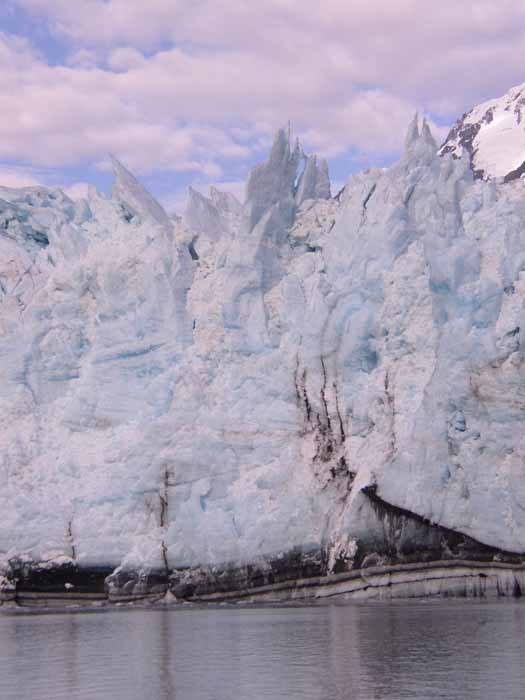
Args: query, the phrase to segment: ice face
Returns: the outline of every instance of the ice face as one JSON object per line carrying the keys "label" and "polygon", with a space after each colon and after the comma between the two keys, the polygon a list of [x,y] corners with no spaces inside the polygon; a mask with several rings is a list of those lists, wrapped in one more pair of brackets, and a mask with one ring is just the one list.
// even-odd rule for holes
{"label": "ice face", "polygon": [[244,205],[214,190],[208,199],[192,192],[184,224],[172,221],[128,171],[115,163],[116,185],[111,200],[92,191],[88,201],[78,205],[50,189],[1,190],[0,287],[1,555],[38,560],[69,557],[84,565],[180,566],[252,560],[258,556],[332,543],[334,556],[349,555],[381,525],[362,490],[373,486],[384,501],[497,548],[519,552],[525,549],[523,466],[525,439],[520,423],[524,405],[523,304],[525,281],[525,197],[520,181],[506,185],[474,181],[467,159],[439,158],[427,125],[410,127],[405,156],[388,170],[372,170],[350,178],[342,197],[330,200],[326,168],[291,144],[288,131],[279,130],[268,161],[251,172]]}
{"label": "ice face", "polygon": [[304,169],[298,182],[295,198],[298,205],[301,205],[305,200],[330,199],[330,185],[327,162],[322,159],[318,165],[316,156],[305,157]]}
{"label": "ice face", "polygon": [[233,236],[239,229],[242,212],[242,205],[233,194],[220,192],[214,187],[210,188],[210,196],[206,197],[198,191],[190,187],[188,193],[188,201],[183,221],[194,236],[215,242],[225,236]]}

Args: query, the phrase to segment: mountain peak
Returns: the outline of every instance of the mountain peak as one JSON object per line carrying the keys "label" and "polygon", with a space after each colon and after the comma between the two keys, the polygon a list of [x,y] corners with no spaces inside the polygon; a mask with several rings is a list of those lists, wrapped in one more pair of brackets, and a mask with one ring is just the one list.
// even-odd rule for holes
{"label": "mountain peak", "polygon": [[502,178],[507,182],[519,178],[525,171],[525,83],[512,88],[502,96],[482,103],[466,113],[456,122],[439,151],[440,156],[451,153],[454,158],[458,158],[467,153],[475,177],[483,179]]}

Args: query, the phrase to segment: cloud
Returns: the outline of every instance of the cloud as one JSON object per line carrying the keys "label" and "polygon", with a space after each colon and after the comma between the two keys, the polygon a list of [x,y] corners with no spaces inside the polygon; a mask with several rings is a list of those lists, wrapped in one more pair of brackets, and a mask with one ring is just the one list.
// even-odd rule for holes
{"label": "cloud", "polygon": [[73,40],[88,41],[99,44],[110,44],[123,41],[142,46],[155,45],[158,41],[171,36],[173,22],[184,9],[185,0],[150,0],[146,3],[140,0],[74,0],[18,0],[18,5],[33,13],[37,13],[48,20],[54,32],[65,35]]}
{"label": "cloud", "polygon": [[0,186],[5,187],[17,188],[26,187],[38,186],[42,184],[41,179],[33,172],[29,169],[12,166],[0,166]]}
{"label": "cloud", "polygon": [[[434,114],[440,124],[451,122],[464,109],[523,80],[521,59],[525,30],[525,6],[521,0],[443,0],[435,5],[413,0],[264,0],[148,0],[13,0],[34,19],[39,17],[70,54],[66,65],[51,65],[24,39],[0,36],[0,95],[4,115],[0,127],[0,158],[20,160],[45,167],[103,162],[110,151],[141,175],[156,171],[193,172],[210,180],[240,176],[243,164],[252,163],[268,145],[271,132],[289,119],[307,147],[333,159],[346,153],[375,160],[400,152],[406,124],[416,109]],[[439,140],[446,133],[442,125],[434,129]]]}
{"label": "cloud", "polygon": [[77,182],[72,185],[66,186],[61,187],[61,188],[67,196],[74,200],[82,199],[87,197],[88,193],[89,183],[83,182]]}
{"label": "cloud", "polygon": [[108,62],[110,69],[116,72],[125,72],[132,69],[144,68],[145,64],[145,58],[143,54],[136,49],[128,47],[114,49],[109,55]]}
{"label": "cloud", "polygon": [[[271,75],[276,83],[286,82],[287,75],[294,81],[297,76],[305,91],[314,83],[318,70],[325,79],[324,93],[340,94],[343,79],[348,86],[373,85],[414,101],[435,99],[439,90],[438,101],[448,95],[449,108],[454,109],[464,100],[477,99],[481,93],[497,94],[503,75],[506,84],[522,81],[521,56],[525,26],[525,6],[522,0],[441,0],[438,4],[413,0],[308,0],[201,0],[194,2],[181,0],[74,0],[16,0],[19,6],[43,18],[54,32],[73,44],[112,48],[121,46],[152,51],[168,44],[206,49],[212,54],[233,51],[240,55],[261,57],[269,70],[276,63],[280,69]],[[254,82],[266,79],[264,72],[252,76]]]}
{"label": "cloud", "polygon": [[81,199],[87,196],[89,184],[85,182],[77,182],[69,185],[57,184],[54,180],[54,174],[25,167],[20,167],[12,165],[0,165],[0,187],[18,188],[29,187],[50,187],[62,189],[64,193],[72,199]]}
{"label": "cloud", "polygon": [[98,62],[98,55],[92,50],[82,48],[69,55],[67,62],[68,65],[79,68],[95,68]]}
{"label": "cloud", "polygon": [[[208,52],[184,50],[177,48],[160,51],[147,59],[135,49],[117,49],[110,54],[108,67],[92,65],[92,54],[76,52],[74,65],[50,66],[25,44],[19,44],[4,36],[0,38],[0,49],[7,57],[0,65],[0,93],[4,118],[0,124],[0,158],[21,160],[41,166],[62,166],[103,160],[111,151],[139,173],[148,173],[155,169],[202,172],[214,180],[221,176],[223,161],[247,161],[273,130],[291,118],[297,133],[304,133],[306,145],[316,146],[325,154],[341,153],[350,148],[374,147],[376,151],[396,149],[400,144],[405,124],[415,107],[412,103],[380,90],[360,92],[349,86],[345,93],[334,97],[323,67],[300,66],[284,76],[279,58],[235,51]],[[244,124],[253,139],[246,141],[237,130]],[[303,82],[302,74],[309,74],[308,85]]]}
{"label": "cloud", "polygon": [[[179,107],[166,90],[168,85],[177,88],[177,82],[169,79],[170,64],[159,68],[151,61],[146,69],[136,68],[123,74],[95,67],[48,65],[23,42],[0,35],[0,94],[3,116],[0,125],[0,158],[17,160],[41,166],[62,166],[85,162],[97,162],[112,152],[141,174],[157,169],[201,172],[216,178],[222,173],[217,158],[244,158],[250,149],[236,143],[222,126],[217,127],[195,118],[191,107]],[[182,76],[178,84],[187,82],[187,76]]]}

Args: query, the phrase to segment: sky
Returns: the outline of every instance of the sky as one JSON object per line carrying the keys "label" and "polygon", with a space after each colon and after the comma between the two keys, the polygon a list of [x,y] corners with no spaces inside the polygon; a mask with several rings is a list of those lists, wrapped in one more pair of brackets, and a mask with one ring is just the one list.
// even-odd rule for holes
{"label": "sky", "polygon": [[275,129],[289,122],[307,152],[327,157],[335,190],[352,172],[392,163],[401,153],[406,126],[416,110],[429,118],[437,141],[442,141],[455,119],[477,103],[503,94],[512,86],[524,82],[525,8],[523,0],[297,0],[0,0],[0,185],[15,186],[42,184],[61,187],[72,196],[82,196],[90,182],[106,193],[111,187],[110,152],[129,167],[170,212],[182,210],[188,184],[204,191],[212,184],[241,196],[248,169],[265,158]]}

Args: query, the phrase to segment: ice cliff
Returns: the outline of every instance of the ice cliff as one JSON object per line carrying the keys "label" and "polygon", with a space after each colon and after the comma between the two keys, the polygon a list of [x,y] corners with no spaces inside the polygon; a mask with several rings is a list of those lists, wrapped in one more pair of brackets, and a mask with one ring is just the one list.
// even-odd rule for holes
{"label": "ice cliff", "polygon": [[318,556],[323,574],[372,563],[464,556],[469,546],[497,557],[525,553],[524,409],[525,185],[475,179],[467,157],[440,156],[428,126],[414,121],[408,132],[404,157],[389,169],[370,170],[350,178],[343,192],[332,199],[326,163],[304,153],[285,130],[278,131],[268,160],[254,169],[247,183],[245,204],[213,188],[209,198],[191,190],[184,218],[173,220],[122,165],[114,160],[115,186],[110,199],[92,190],[87,201],[74,203],[58,190],[0,188],[0,513],[0,553],[5,571],[70,564],[81,569],[118,569],[112,580],[118,588],[125,572],[169,572],[242,567],[278,560],[305,573],[305,558]]}

